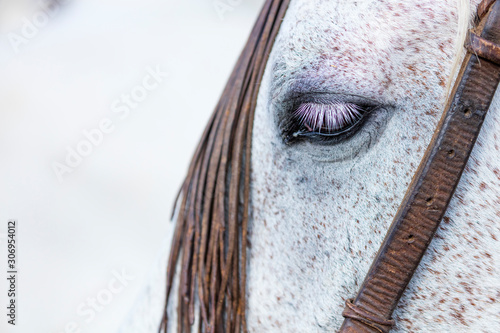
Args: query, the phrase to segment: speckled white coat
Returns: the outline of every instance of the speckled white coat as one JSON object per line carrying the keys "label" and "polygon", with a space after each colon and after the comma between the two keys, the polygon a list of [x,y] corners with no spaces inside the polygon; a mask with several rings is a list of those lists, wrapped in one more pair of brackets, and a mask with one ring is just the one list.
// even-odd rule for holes
{"label": "speckled white coat", "polygon": [[[395,0],[292,0],[270,58],[259,95],[254,132],[252,158],[250,249],[248,285],[248,323],[250,332],[335,332],[341,325],[344,302],[355,295],[384,237],[441,116],[457,50],[463,42],[459,35],[479,1],[470,1],[438,0],[399,1]],[[500,332],[500,97],[497,93],[459,187],[436,236],[401,301],[395,315],[397,332]],[[384,104],[351,139],[332,145],[319,145],[305,142],[292,145],[284,145],[278,128],[284,105],[289,94],[312,92],[362,96]],[[155,332],[161,313],[159,306],[164,298],[164,264],[156,270],[157,277],[125,326],[122,332]],[[162,263],[166,262],[167,245]]]}

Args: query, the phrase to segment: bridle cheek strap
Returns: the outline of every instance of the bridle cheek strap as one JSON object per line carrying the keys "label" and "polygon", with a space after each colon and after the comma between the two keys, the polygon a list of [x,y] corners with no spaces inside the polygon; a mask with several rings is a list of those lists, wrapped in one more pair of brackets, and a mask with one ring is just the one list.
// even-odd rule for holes
{"label": "bridle cheek strap", "polygon": [[467,163],[500,80],[500,1],[485,0],[478,7],[479,22],[466,43],[467,52],[451,96],[431,142],[399,208],[393,222],[355,299],[349,300],[343,313],[345,320],[339,332],[385,333],[390,331],[394,323],[391,318],[392,314],[419,264],[445,213]]}

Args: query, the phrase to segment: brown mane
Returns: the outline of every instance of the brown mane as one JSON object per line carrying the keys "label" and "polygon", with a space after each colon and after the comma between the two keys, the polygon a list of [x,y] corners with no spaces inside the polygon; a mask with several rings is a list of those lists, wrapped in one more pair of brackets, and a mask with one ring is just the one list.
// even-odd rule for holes
{"label": "brown mane", "polygon": [[258,91],[267,61],[274,41],[290,0],[267,0],[258,18],[245,47],[236,64],[223,93],[211,117],[193,157],[185,180],[181,188],[178,200],[178,215],[168,263],[166,301],[160,332],[167,332],[167,308],[177,266],[180,259],[179,292],[177,308],[178,332],[190,332],[195,320],[195,312],[200,311],[200,325],[195,329],[199,332],[246,332],[245,300],[246,282],[247,236],[250,172],[250,161],[252,129]]}

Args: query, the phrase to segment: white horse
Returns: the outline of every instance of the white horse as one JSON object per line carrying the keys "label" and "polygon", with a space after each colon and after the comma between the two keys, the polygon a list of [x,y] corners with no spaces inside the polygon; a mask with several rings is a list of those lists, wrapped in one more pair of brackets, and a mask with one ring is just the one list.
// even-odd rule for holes
{"label": "white horse", "polygon": [[[354,297],[383,239],[436,127],[463,54],[464,37],[479,0],[357,0],[292,0],[271,53],[260,89],[253,132],[247,299],[247,324],[249,332],[334,332],[340,327],[345,300]],[[500,153],[500,94],[494,100],[468,164],[444,220],[394,314],[395,332],[500,332]],[[291,98],[297,96],[311,96],[311,103],[325,98],[348,111],[353,100],[378,106],[351,137],[334,141],[308,140],[286,143],[282,131]],[[128,321],[124,324],[122,332],[157,332],[164,304],[166,259],[172,234],[169,234],[159,262],[148,286]],[[300,120],[313,130],[333,130],[335,125],[320,124],[303,110]],[[169,306],[170,317],[175,318],[175,299]],[[169,330],[175,332],[176,320],[171,320]]]}

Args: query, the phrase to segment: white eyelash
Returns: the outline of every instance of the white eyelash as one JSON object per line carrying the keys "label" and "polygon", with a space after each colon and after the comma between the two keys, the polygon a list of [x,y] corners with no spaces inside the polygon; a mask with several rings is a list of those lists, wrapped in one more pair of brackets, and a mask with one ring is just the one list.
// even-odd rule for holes
{"label": "white eyelash", "polygon": [[363,110],[356,104],[340,102],[325,103],[327,104],[307,103],[301,104],[294,113],[294,115],[302,125],[306,126],[310,131],[331,133],[352,125],[362,117]]}

